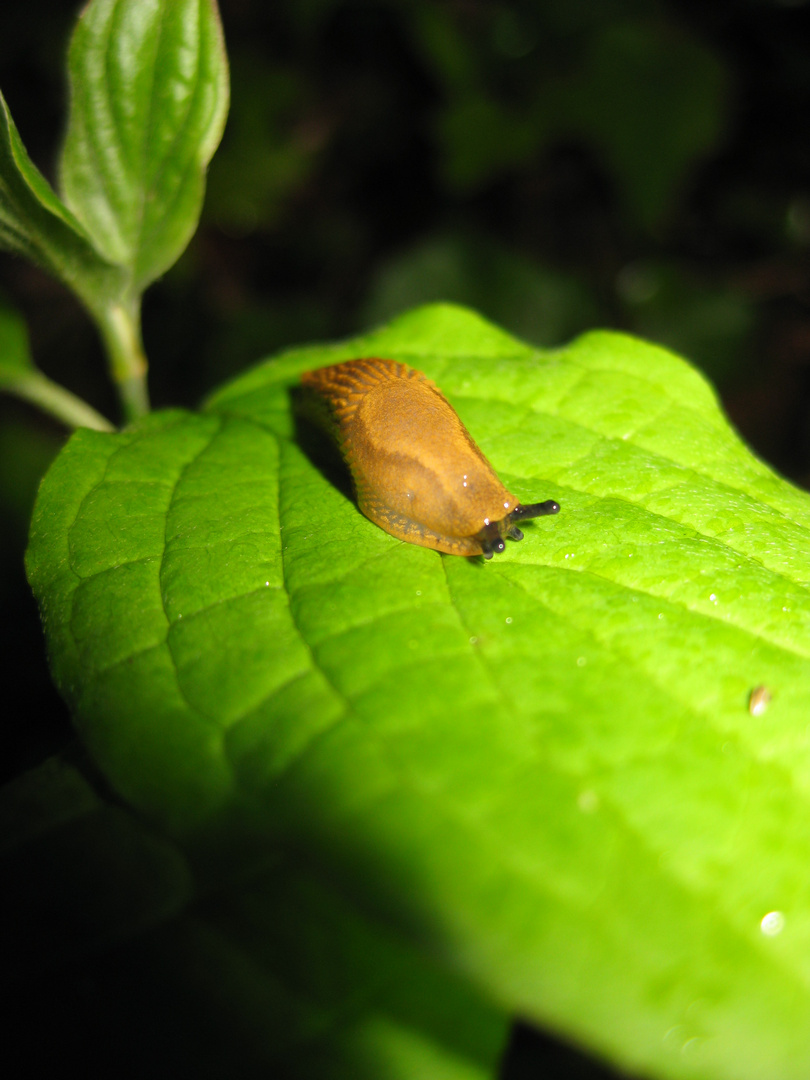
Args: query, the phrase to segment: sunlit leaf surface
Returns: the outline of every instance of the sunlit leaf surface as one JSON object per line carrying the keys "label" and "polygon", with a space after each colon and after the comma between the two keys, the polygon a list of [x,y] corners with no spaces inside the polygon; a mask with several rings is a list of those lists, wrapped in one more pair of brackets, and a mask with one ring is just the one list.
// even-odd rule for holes
{"label": "sunlit leaf surface", "polygon": [[[89,752],[115,790],[204,864],[279,846],[390,926],[498,1006],[552,1027],[621,1065],[655,1077],[805,1078],[810,1066],[810,739],[810,501],[751,456],[725,421],[708,386],[685,362],[658,348],[612,333],[592,333],[551,354],[531,349],[462,309],[423,308],[366,337],[269,360],[215,395],[202,414],[160,413],[118,435],[77,432],[44,480],[32,527],[28,572],[42,609],[54,672]],[[323,462],[293,420],[289,392],[305,369],[359,356],[389,356],[421,368],[440,385],[510,490],[523,501],[557,498],[561,514],[526,524],[525,539],[485,564],[397,542],[359,514],[338,471]],[[773,696],[764,714],[749,711],[749,695],[762,684]]]}

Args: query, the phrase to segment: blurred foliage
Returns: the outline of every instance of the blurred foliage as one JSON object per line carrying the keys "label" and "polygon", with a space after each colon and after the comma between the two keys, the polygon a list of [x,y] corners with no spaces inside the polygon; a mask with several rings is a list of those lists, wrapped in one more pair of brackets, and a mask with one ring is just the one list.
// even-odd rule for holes
{"label": "blurred foliage", "polygon": [[[495,10],[488,36],[490,46],[506,62],[532,58],[506,93],[481,84],[480,70],[444,61],[450,52],[455,57],[465,52],[457,27],[431,25],[421,41],[427,54],[436,57],[446,103],[438,116],[437,131],[446,183],[461,190],[479,188],[505,169],[525,167],[543,148],[565,139],[576,139],[591,147],[614,182],[631,227],[651,231],[671,212],[682,186],[702,156],[717,146],[726,119],[727,79],[725,69],[710,49],[663,20],[653,20],[648,21],[589,26],[577,51],[562,65],[550,55],[548,64],[537,64],[538,41],[549,37],[538,24],[539,7],[532,11],[534,26],[508,10]],[[436,50],[436,40],[452,36],[456,32],[451,49]]]}
{"label": "blurred foliage", "polygon": [[741,291],[714,281],[701,279],[695,274],[689,274],[676,262],[641,260],[624,266],[617,277],[617,291],[632,319],[634,331],[642,336],[659,342],[688,357],[705,371],[716,385],[726,384],[742,360],[748,358],[755,321],[754,307]]}
{"label": "blurred foliage", "polygon": [[[768,339],[771,300],[794,296],[805,284],[779,276],[755,289],[740,267],[769,256],[802,264],[809,240],[806,165],[794,146],[809,90],[801,64],[805,13],[776,3],[716,4],[630,0],[405,3],[400,0],[312,0],[265,5],[256,0],[223,0],[222,8],[232,68],[233,102],[223,146],[211,165],[204,228],[189,253],[146,301],[145,329],[156,402],[193,404],[212,385],[266,353],[290,343],[351,332],[414,301],[459,299],[540,344],[556,344],[588,324],[616,325],[686,350],[731,396],[756,376],[757,346]],[[54,0],[31,0],[41,13],[42,39],[12,11],[3,14],[0,79],[35,159],[47,172],[59,137],[63,93],[56,61],[70,21]],[[797,476],[806,469],[799,438],[787,444],[776,417],[761,447],[776,464]],[[50,296],[5,264],[6,286],[35,322]],[[625,286],[641,265],[655,268],[656,296],[642,302]],[[50,344],[42,366],[71,385],[72,358]],[[33,326],[35,357],[43,347]],[[787,149],[774,153],[775,135]]]}
{"label": "blurred foliage", "polygon": [[373,325],[387,321],[398,313],[427,302],[438,296],[488,313],[494,319],[530,341],[553,344],[565,341],[600,321],[600,312],[592,294],[577,276],[548,268],[482,236],[437,235],[380,265],[363,310],[363,323]]}
{"label": "blurred foliage", "polygon": [[[783,472],[807,484],[810,471],[810,9],[799,0],[515,0],[220,0],[233,80],[232,108],[222,147],[211,165],[204,225],[180,263],[146,296],[144,329],[155,404],[195,404],[208,389],[265,354],[292,343],[348,334],[417,302],[448,299],[469,303],[522,337],[553,346],[590,324],[621,327],[677,348],[706,369],[747,440]],[[25,405],[0,399],[0,598],[5,614],[2,642],[8,694],[29,700],[30,715],[4,727],[3,764],[7,776],[68,740],[68,720],[47,676],[35,611],[20,566],[27,521],[39,476],[63,440],[60,431]],[[65,118],[64,54],[78,1],[31,0],[0,9],[0,82],[32,158],[50,179]],[[0,260],[0,286],[28,320],[33,358],[46,373],[108,413],[100,350],[83,314],[61,289],[19,260]]]}
{"label": "blurred foliage", "polygon": [[296,119],[303,110],[307,87],[294,69],[268,67],[261,55],[246,49],[233,73],[232,92],[241,104],[231,118],[228,142],[210,173],[206,199],[208,217],[224,231],[236,237],[248,235],[259,227],[272,228],[282,213],[287,199],[306,182],[314,167],[319,146],[318,128],[296,127]]}

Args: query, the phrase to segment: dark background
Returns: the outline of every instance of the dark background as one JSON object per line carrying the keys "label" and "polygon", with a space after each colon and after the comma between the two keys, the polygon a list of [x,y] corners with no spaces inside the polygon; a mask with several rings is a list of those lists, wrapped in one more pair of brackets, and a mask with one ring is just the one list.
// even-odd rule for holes
{"label": "dark background", "polygon": [[[717,387],[732,421],[759,454],[801,486],[810,483],[810,16],[804,0],[526,0],[514,4],[479,0],[220,0],[232,71],[232,108],[223,144],[213,163],[201,229],[178,264],[146,295],[143,324],[153,404],[194,406],[208,390],[263,356],[292,344],[347,335],[423,301],[446,299],[467,303],[531,342],[552,347],[593,326],[619,327],[669,345],[700,366]],[[0,739],[3,778],[36,764],[71,738],[67,715],[49,682],[37,615],[22,573],[22,555],[36,484],[66,433],[22,403],[0,398],[0,648],[6,704]],[[51,180],[65,114],[64,54],[77,7],[64,0],[25,0],[0,10],[0,83],[31,156]],[[64,289],[18,259],[0,255],[0,290],[28,319],[34,358],[46,373],[118,420],[93,327]],[[508,1076],[595,1077],[595,1067],[564,1049],[522,1031],[510,1052]]]}

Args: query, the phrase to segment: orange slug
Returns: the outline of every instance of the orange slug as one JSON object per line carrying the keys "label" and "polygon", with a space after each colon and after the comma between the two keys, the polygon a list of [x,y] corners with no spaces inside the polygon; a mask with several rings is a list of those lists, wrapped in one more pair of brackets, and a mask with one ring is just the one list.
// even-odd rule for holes
{"label": "orange slug", "polygon": [[308,410],[333,436],[352,474],[358,506],[367,517],[396,538],[442,552],[466,556],[484,555],[487,559],[504,550],[506,536],[518,541],[524,537],[514,522],[559,512],[559,505],[554,500],[523,506],[507,491],[443,394],[422,372],[390,359],[368,358],[348,361],[305,373],[301,379]]}

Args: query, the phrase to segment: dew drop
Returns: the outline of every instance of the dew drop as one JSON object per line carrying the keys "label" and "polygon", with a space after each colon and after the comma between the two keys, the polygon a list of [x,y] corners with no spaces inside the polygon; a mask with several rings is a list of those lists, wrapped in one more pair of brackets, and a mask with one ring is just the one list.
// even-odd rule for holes
{"label": "dew drop", "polygon": [[760,924],[760,928],[763,934],[770,937],[774,937],[781,933],[785,925],[785,919],[784,915],[781,911],[775,910],[766,914],[762,919]]}

